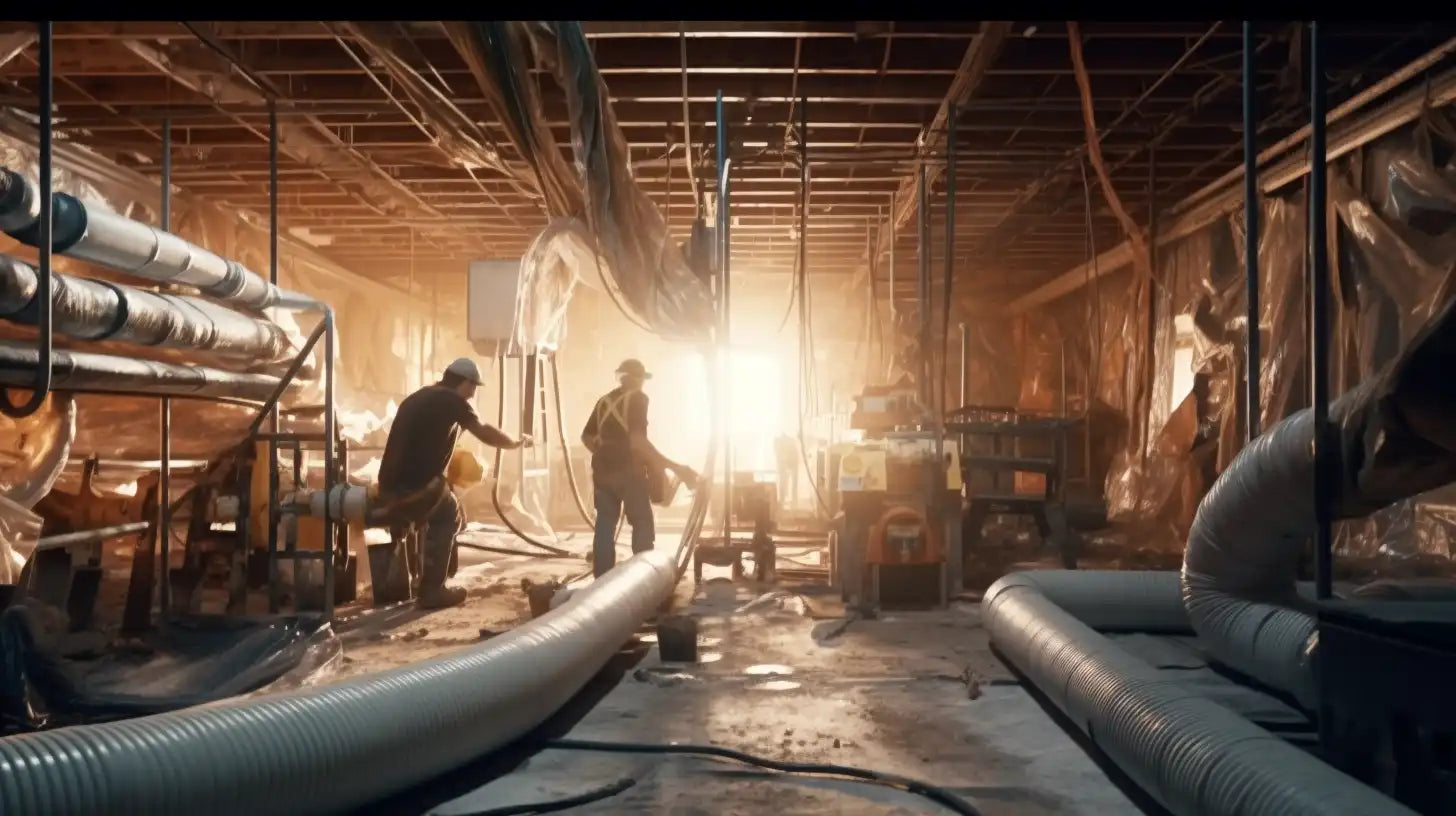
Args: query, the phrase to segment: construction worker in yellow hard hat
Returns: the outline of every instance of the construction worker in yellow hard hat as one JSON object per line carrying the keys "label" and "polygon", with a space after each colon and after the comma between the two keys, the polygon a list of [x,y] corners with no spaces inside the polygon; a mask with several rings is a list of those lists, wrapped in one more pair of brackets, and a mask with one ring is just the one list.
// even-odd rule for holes
{"label": "construction worker in yellow hard hat", "polygon": [[668,459],[657,450],[647,438],[649,399],[642,389],[650,375],[640,361],[628,358],[616,369],[619,386],[598,400],[580,437],[591,454],[596,516],[593,546],[593,568],[596,576],[601,576],[615,564],[615,529],[624,511],[631,528],[632,552],[639,553],[652,549],[655,539],[654,517],[650,501],[649,474],[651,469],[671,471],[692,490],[696,486],[697,474],[690,468]]}
{"label": "construction worker in yellow hard hat", "polygon": [[[499,448],[514,449],[532,444],[529,435],[516,439],[479,420],[471,402],[482,379],[476,363],[463,357],[450,364],[438,383],[419,389],[401,402],[390,429],[379,469],[378,482],[381,497],[399,497],[424,489],[436,480],[443,480],[452,458],[459,433],[463,429],[487,445]],[[462,588],[445,586],[455,539],[462,525],[458,504],[451,490],[447,489],[426,516],[418,604],[422,608],[442,608],[462,603],[467,593]]]}

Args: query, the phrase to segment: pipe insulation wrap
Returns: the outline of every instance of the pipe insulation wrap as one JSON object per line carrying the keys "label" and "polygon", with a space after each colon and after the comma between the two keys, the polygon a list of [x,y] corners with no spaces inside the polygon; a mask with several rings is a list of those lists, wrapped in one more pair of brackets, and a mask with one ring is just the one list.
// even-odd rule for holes
{"label": "pipe insulation wrap", "polygon": [[[172,364],[103,354],[55,349],[52,354],[53,390],[81,392],[228,399],[263,402],[277,389],[280,378],[264,374],[239,373],[201,366]],[[24,389],[31,388],[39,359],[37,348],[11,343],[0,343],[0,385]]]}
{"label": "pipe insulation wrap", "polygon": [[1010,574],[992,585],[982,600],[982,621],[998,650],[1032,682],[1139,785],[1173,813],[1188,816],[1410,816],[1414,813],[1186,686],[1178,678],[1168,679],[1075,617],[1061,603],[1118,628],[1132,627],[1138,614],[1152,614],[1155,625],[1175,627],[1181,607],[1179,574],[1171,572],[1043,572]]}
{"label": "pipe insulation wrap", "polygon": [[[1315,530],[1313,413],[1307,408],[1287,418],[1243,449],[1202,500],[1191,529],[1182,572],[1183,595],[1189,618],[1203,645],[1220,661],[1264,683],[1292,694],[1305,708],[1315,708],[1317,691],[1314,670],[1318,647],[1312,606],[1295,592],[1299,562]],[[1455,300],[1433,317],[1390,364],[1329,405],[1334,461],[1329,464],[1333,519],[1353,519],[1456,480],[1456,428],[1448,420],[1456,406],[1456,378],[1450,377],[1449,362],[1456,354]]]}
{"label": "pipe insulation wrap", "polygon": [[342,813],[438,776],[523,736],[559,709],[595,675],[671,593],[676,577],[670,552],[648,552],[629,559],[549,613],[481,645],[444,657],[331,685],[116,722],[38,732],[0,740],[0,814],[181,814],[185,816]]}
{"label": "pipe insulation wrap", "polygon": [[[143,345],[205,351],[271,362],[289,357],[292,349],[284,329],[271,322],[242,314],[202,298],[153,292],[126,285],[75,277],[52,272],[53,326],[58,333],[84,340],[113,340]],[[34,326],[37,312],[38,270],[25,262],[0,254],[0,318]]]}
{"label": "pipe insulation wrap", "polygon": [[[171,234],[100,207],[89,207],[71,195],[57,192],[53,196],[53,249],[58,253],[148,279],[196,287],[209,297],[234,302],[257,309],[272,307],[319,309],[323,305],[306,295],[279,289],[248,268]],[[11,170],[0,167],[0,230],[28,246],[38,246],[39,195],[32,181]]]}

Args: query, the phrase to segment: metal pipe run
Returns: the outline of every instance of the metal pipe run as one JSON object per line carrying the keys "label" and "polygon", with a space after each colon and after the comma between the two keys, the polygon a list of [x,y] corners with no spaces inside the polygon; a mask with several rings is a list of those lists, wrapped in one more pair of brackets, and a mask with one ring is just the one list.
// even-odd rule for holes
{"label": "metal pipe run", "polygon": [[[229,260],[172,234],[99,207],[90,207],[69,194],[57,193],[53,198],[54,233],[50,245],[61,254],[159,282],[192,285],[209,297],[258,309],[270,307],[317,311],[323,304],[310,296],[277,288],[240,263]],[[38,229],[47,221],[42,218],[41,196],[29,180],[11,170],[0,167],[0,230],[28,246],[45,246]]]}
{"label": "metal pipe run", "polygon": [[[87,352],[54,350],[50,365],[55,390],[72,392],[183,397],[261,402],[280,387],[280,378],[261,374],[238,373],[200,366],[181,365]],[[40,363],[38,349],[9,343],[0,343],[0,386],[28,388]]]}
{"label": "metal pipe run", "polygon": [[[87,341],[114,341],[146,346],[210,352],[249,362],[274,362],[289,357],[292,349],[285,331],[273,322],[243,314],[203,298],[155,292],[122,284],[50,273],[52,332]],[[38,324],[41,274],[33,266],[9,256],[0,254],[0,318],[26,325]]]}
{"label": "metal pipe run", "polygon": [[[32,221],[35,230],[38,250],[39,280],[37,289],[38,303],[36,322],[39,331],[35,368],[27,386],[31,391],[30,399],[18,406],[12,402],[8,391],[0,391],[0,413],[13,418],[23,418],[37,413],[51,391],[53,354],[51,273],[53,245],[53,98],[53,23],[49,21],[38,22],[38,150],[37,163],[40,180],[39,190],[32,193],[37,215]],[[4,199],[4,182],[0,179],[0,206]]]}
{"label": "metal pipe run", "polygon": [[1324,600],[1332,597],[1331,468],[1339,466],[1332,460],[1337,450],[1332,442],[1329,415],[1329,288],[1327,246],[1328,206],[1327,202],[1326,131],[1326,83],[1319,23],[1310,21],[1308,38],[1311,114],[1308,188],[1309,238],[1307,284],[1310,301],[1311,397],[1314,437],[1314,494],[1317,599]]}
{"label": "metal pipe run", "polygon": [[37,540],[36,550],[61,548],[102,542],[108,540],[141,533],[151,528],[152,523],[148,521],[141,521],[88,530],[43,537]]}
{"label": "metal pipe run", "polygon": [[228,816],[344,813],[449,772],[506,745],[534,729],[575,695],[668,597],[677,579],[672,552],[658,551],[636,555],[579,591],[565,604],[488,642],[444,657],[321,687],[226,702],[123,721],[19,735],[0,741],[0,813],[131,813]]}
{"label": "metal pipe run", "polygon": [[1261,338],[1259,256],[1260,199],[1257,172],[1258,153],[1257,124],[1257,71],[1253,21],[1244,21],[1242,34],[1243,110],[1243,135],[1246,297],[1247,310],[1246,367],[1246,440],[1251,441],[1260,434],[1262,421],[1261,408],[1260,348]]}

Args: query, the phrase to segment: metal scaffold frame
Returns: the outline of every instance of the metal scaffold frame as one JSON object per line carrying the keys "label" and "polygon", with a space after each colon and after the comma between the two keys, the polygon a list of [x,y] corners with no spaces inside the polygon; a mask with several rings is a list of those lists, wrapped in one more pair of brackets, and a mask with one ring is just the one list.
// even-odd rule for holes
{"label": "metal scaffold frame", "polygon": [[[199,395],[157,395],[128,391],[67,388],[66,392],[159,398],[160,461],[155,517],[150,521],[106,527],[42,538],[36,550],[89,544],[134,534],[153,536],[152,550],[160,559],[163,569],[155,599],[162,616],[172,615],[171,530],[174,515],[185,499],[170,501],[172,468],[171,421],[172,399],[179,398],[239,404],[258,408],[243,445],[255,448],[257,442],[267,442],[269,451],[268,540],[269,612],[280,611],[279,560],[322,560],[322,617],[329,622],[334,617],[336,564],[334,555],[341,542],[330,500],[323,501],[321,552],[300,552],[293,546],[279,552],[278,529],[280,513],[277,471],[280,445],[293,448],[295,477],[302,483],[302,452],[306,443],[323,443],[323,492],[329,498],[347,473],[347,446],[337,435],[335,379],[336,321],[332,308],[319,304],[322,316],[268,398],[262,401]],[[53,22],[38,22],[38,80],[37,109],[39,194],[37,302],[38,355],[30,398],[19,406],[11,400],[8,387],[1,387],[0,412],[17,419],[37,413],[53,391],[54,345],[52,270],[54,209],[53,170]],[[323,428],[321,433],[279,433],[278,403],[321,340],[323,344]],[[276,287],[279,279],[278,122],[276,107],[269,107],[269,282]],[[162,118],[161,209],[158,228],[170,232],[172,215],[172,111],[168,110]],[[129,602],[124,629],[133,630],[151,625],[150,601],[138,611]],[[248,547],[248,501],[244,496],[236,526],[240,547]],[[284,308],[305,308],[305,304],[290,300]]]}

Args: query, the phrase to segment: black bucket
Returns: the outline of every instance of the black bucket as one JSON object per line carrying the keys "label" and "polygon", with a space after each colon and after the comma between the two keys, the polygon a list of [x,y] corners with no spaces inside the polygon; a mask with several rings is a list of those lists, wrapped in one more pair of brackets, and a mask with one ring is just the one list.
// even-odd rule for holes
{"label": "black bucket", "polygon": [[675,615],[662,617],[657,624],[657,633],[660,658],[663,662],[694,663],[698,662],[698,633],[697,618],[684,615]]}

